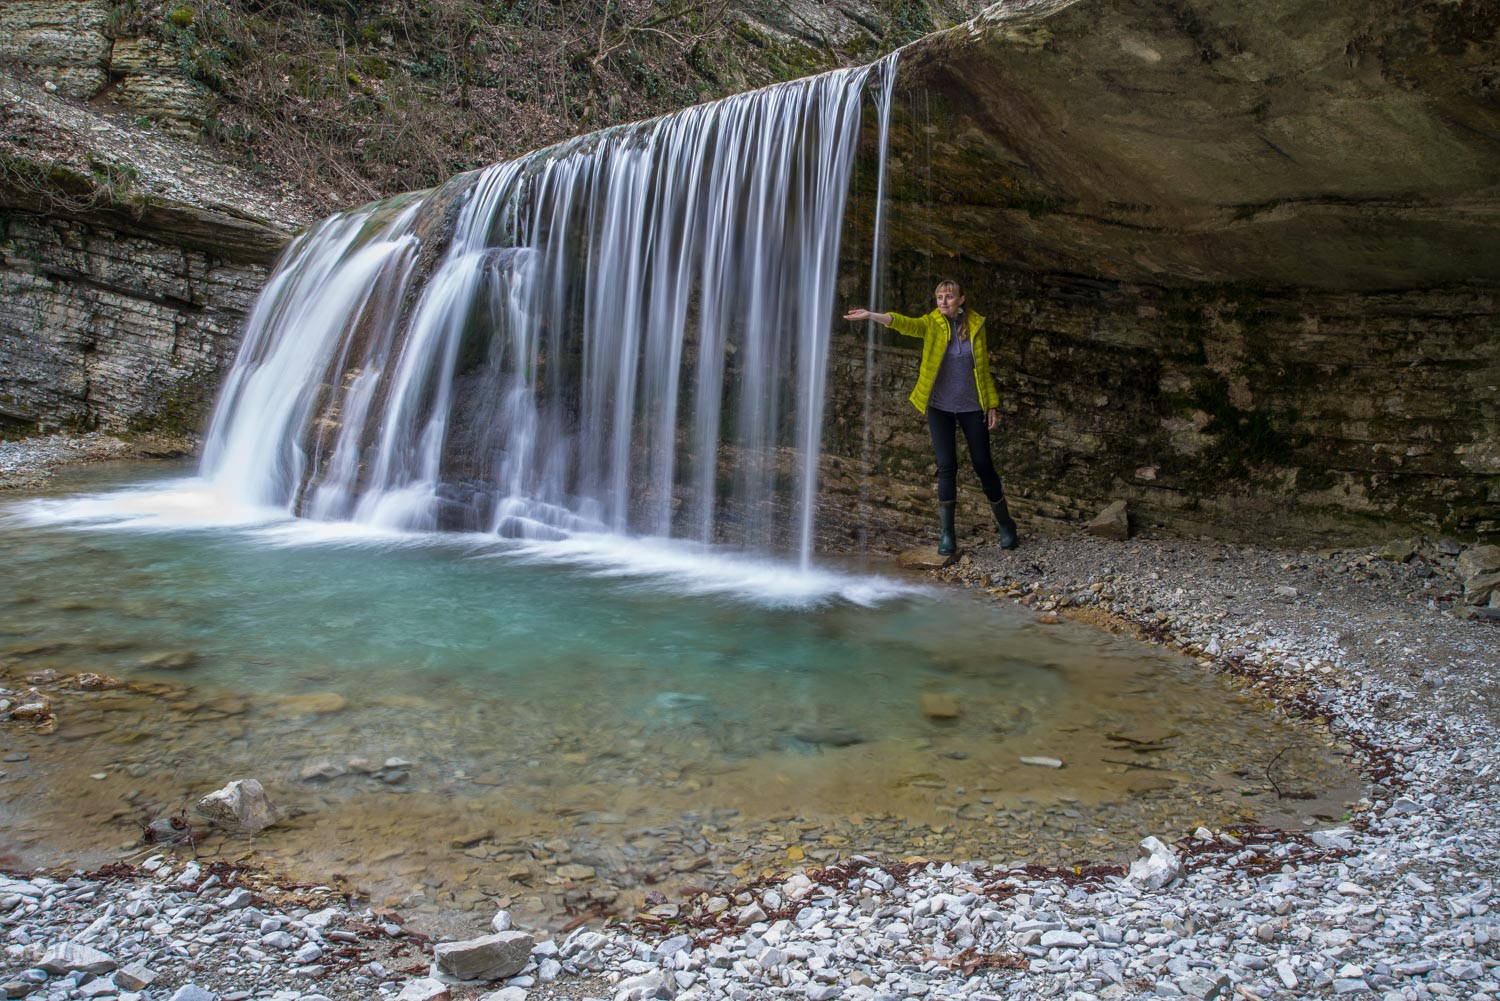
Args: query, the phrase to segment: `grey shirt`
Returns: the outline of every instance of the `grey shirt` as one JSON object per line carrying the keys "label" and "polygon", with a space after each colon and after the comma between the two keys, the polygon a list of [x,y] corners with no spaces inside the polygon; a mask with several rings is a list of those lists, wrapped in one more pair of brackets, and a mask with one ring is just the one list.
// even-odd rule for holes
{"label": "grey shirt", "polygon": [[961,413],[981,410],[975,374],[972,340],[958,338],[957,332],[967,321],[967,317],[961,316],[953,322],[954,332],[950,338],[928,399],[928,407],[955,413]]}

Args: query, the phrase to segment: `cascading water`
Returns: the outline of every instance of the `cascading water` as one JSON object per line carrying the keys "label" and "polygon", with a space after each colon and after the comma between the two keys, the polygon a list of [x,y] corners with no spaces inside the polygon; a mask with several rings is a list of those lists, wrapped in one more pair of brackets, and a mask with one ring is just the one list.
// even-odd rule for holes
{"label": "cascading water", "polygon": [[756,550],[792,549],[805,565],[810,557],[827,355],[842,223],[865,95],[873,76],[882,107],[888,106],[895,61],[784,84],[574,141],[458,178],[430,192],[368,206],[324,221],[296,241],[256,305],[240,357],[215,411],[205,450],[204,473],[243,502],[284,508],[305,517],[411,530],[455,528],[534,538],[587,530],[740,542]]}

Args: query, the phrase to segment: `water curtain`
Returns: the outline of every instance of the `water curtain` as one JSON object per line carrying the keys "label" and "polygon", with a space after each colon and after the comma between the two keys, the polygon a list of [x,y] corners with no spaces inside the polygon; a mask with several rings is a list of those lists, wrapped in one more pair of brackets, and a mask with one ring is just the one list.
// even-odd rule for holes
{"label": "water curtain", "polygon": [[585,137],[451,180],[440,187],[336,215],[305,232],[290,248],[250,314],[243,348],[212,417],[203,472],[241,503],[278,507],[314,519],[349,520],[402,530],[459,529],[535,538],[583,530],[675,536],[810,557],[828,352],[842,224],[864,101],[873,81],[880,106],[888,108],[894,56],[879,63],[792,82]]}

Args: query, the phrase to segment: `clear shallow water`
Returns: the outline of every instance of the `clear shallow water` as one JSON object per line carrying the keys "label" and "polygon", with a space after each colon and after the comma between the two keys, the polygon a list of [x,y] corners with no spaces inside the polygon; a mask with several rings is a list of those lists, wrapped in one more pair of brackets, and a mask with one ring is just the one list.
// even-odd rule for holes
{"label": "clear shallow water", "polygon": [[[628,906],[651,886],[716,885],[774,865],[824,863],[857,851],[1051,863],[1128,858],[1144,833],[1178,836],[1198,824],[1288,818],[1262,773],[1276,751],[1292,747],[1299,789],[1331,800],[1297,804],[1296,817],[1337,810],[1354,777],[1322,740],[1176,658],[1088,630],[1037,626],[1027,614],[893,578],[743,562],[690,547],[592,536],[527,546],[474,537],[384,535],[224,509],[194,481],[159,480],[119,493],[17,498],[0,503],[0,555],[13,585],[0,592],[0,687],[18,689],[48,670],[58,730],[50,736],[0,722],[4,769],[14,862],[103,861],[133,847],[142,818],[173,811],[232,778],[259,777],[289,818],[254,839],[210,839],[202,849],[238,855],[249,847],[304,879],[343,876],[389,903],[430,915],[507,903],[538,920]],[[73,691],[66,680],[82,670],[114,675],[130,686],[98,694]],[[1063,770],[1021,765],[1031,754],[1063,759]]]}

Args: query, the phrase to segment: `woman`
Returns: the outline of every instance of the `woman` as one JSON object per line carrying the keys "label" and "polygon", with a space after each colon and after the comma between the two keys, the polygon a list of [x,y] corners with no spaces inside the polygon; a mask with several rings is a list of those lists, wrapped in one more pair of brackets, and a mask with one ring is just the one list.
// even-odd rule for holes
{"label": "woman", "polygon": [[991,458],[989,432],[998,425],[998,395],[990,375],[983,316],[965,309],[965,296],[958,282],[946,279],[935,287],[936,310],[919,318],[858,308],[849,309],[844,318],[855,321],[872,319],[904,335],[924,339],[919,377],[909,399],[916,408],[926,414],[937,462],[941,534],[937,554],[947,556],[956,552],[955,518],[957,466],[956,427],[963,429],[973,467],[980,480],[997,523],[1002,549],[1017,547],[1016,525],[1009,514],[1002,485]]}

